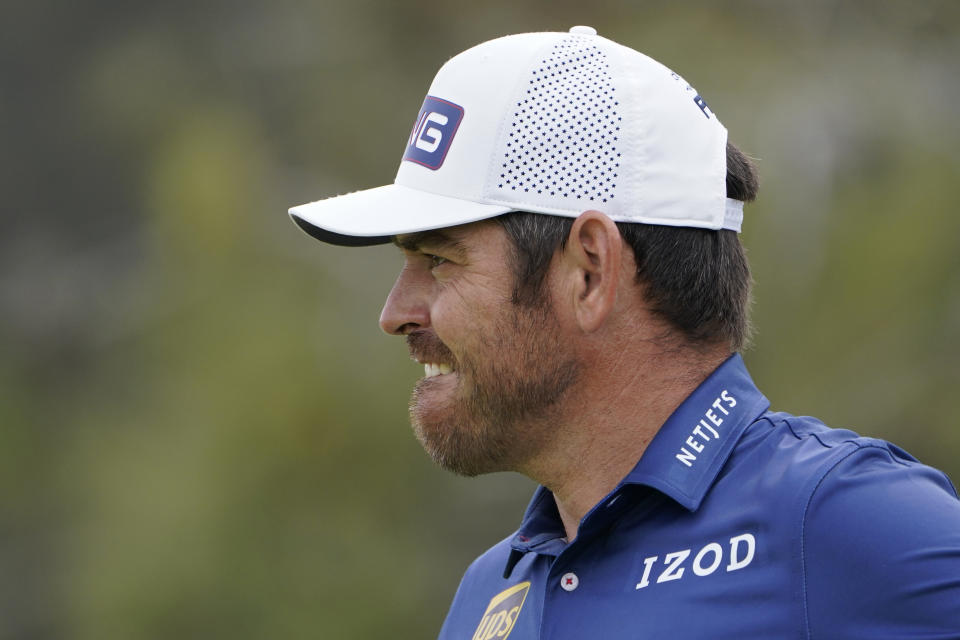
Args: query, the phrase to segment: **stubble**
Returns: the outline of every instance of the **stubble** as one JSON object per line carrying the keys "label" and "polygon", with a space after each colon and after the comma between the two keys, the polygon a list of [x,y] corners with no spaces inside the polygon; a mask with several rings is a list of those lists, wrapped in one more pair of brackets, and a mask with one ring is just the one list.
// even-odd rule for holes
{"label": "stubble", "polygon": [[410,417],[416,436],[433,460],[442,467],[461,475],[471,476],[498,471],[519,470],[540,450],[551,436],[564,394],[580,376],[581,364],[559,339],[558,325],[548,305],[534,307],[513,307],[497,330],[478,335],[475,348],[457,358],[431,331],[415,332],[407,337],[411,352],[423,361],[452,364],[457,375],[455,390],[443,389],[450,381],[437,378],[423,378],[414,388],[410,403]]}

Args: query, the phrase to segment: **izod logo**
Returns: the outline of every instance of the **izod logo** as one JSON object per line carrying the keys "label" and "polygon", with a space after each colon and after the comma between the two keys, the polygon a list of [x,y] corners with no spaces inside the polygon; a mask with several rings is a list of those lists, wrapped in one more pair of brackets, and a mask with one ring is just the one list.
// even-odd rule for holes
{"label": "izod logo", "polygon": [[488,606],[471,640],[503,640],[509,636],[520,613],[531,583],[527,581],[514,586],[493,597]]}

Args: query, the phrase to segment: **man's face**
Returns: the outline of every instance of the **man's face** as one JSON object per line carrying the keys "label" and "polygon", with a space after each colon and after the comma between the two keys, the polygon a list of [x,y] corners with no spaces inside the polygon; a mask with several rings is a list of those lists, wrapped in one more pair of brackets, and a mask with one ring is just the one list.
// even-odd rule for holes
{"label": "man's face", "polygon": [[548,292],[537,307],[519,307],[510,302],[514,281],[509,241],[499,224],[488,222],[399,237],[396,242],[404,250],[405,264],[387,300],[380,321],[384,332],[406,336],[413,357],[425,365],[425,375],[416,385],[411,399],[410,414],[415,433],[431,457],[443,467],[464,475],[521,469],[550,437],[554,418],[561,409],[563,394],[577,378],[580,364],[561,335]]}

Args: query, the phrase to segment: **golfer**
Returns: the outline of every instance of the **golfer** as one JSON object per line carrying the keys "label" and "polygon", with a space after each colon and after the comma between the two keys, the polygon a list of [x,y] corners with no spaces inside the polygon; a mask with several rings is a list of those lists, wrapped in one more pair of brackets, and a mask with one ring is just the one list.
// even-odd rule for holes
{"label": "golfer", "polygon": [[405,261],[379,319],[383,331],[403,338],[425,373],[413,391],[410,413],[415,433],[435,462],[458,474],[517,471],[540,483],[515,533],[492,546],[467,569],[439,635],[443,640],[692,638],[960,638],[960,501],[948,478],[891,444],[771,409],[738,355],[749,334],[750,271],[739,239],[744,203],[755,199],[758,181],[751,163],[734,145],[706,100],[679,75],[653,60],[581,26],[567,32],[511,35],[475,46],[442,65],[416,118],[394,184],[292,208],[293,221],[318,240],[343,245],[397,244]]}

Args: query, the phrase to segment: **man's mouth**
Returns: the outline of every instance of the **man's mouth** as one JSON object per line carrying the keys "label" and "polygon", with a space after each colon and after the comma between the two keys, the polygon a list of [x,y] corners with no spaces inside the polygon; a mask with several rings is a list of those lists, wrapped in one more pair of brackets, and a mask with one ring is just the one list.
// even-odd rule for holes
{"label": "man's mouth", "polygon": [[423,363],[425,370],[425,377],[430,378],[451,373],[453,370],[451,366],[447,364]]}
{"label": "man's mouth", "polygon": [[425,378],[431,378],[449,374],[455,371],[454,365],[449,363],[455,363],[456,359],[446,345],[442,343],[435,334],[424,331],[416,331],[406,336],[411,356],[416,362],[424,365]]}

